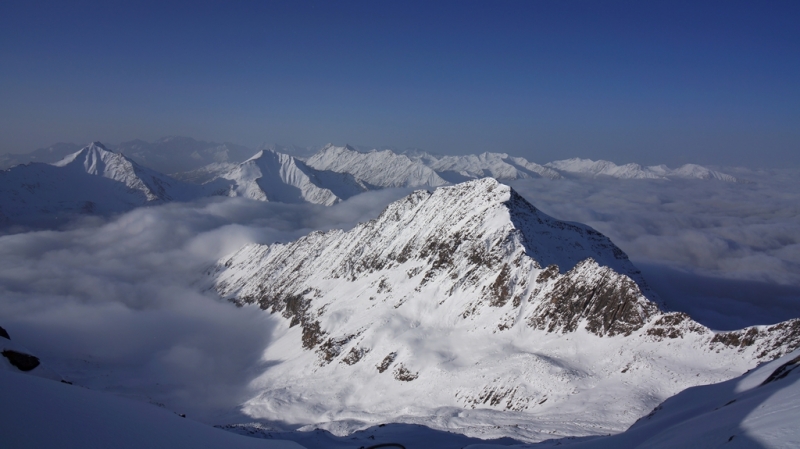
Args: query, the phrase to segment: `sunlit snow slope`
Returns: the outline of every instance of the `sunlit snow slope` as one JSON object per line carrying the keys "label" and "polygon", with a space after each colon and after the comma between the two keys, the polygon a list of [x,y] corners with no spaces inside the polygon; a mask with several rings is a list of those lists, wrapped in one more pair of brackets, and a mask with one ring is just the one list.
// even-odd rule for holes
{"label": "sunlit snow slope", "polygon": [[448,184],[435,171],[421,163],[413,161],[406,156],[396,154],[390,150],[379,151],[375,150],[368,153],[359,152],[349,146],[337,147],[329,144],[307,160],[307,164],[312,167],[318,169],[350,174],[376,188],[395,187],[434,187]]}
{"label": "sunlit snow slope", "polygon": [[[634,449],[709,448],[756,448],[789,449],[800,448],[800,351],[795,351],[785,356],[763,365],[740,377],[716,384],[690,388],[665,401],[623,433],[613,436],[580,440],[574,439],[561,439],[524,447],[534,449],[552,447],[582,449],[608,449],[625,448]],[[469,449],[500,449],[504,446],[483,443],[466,447]]]}
{"label": "sunlit snow slope", "polygon": [[397,154],[390,150],[361,152],[349,146],[337,147],[330,144],[309,158],[307,163],[314,168],[351,174],[375,187],[433,187],[487,177],[491,177],[503,181],[531,178],[561,179],[565,176],[601,176],[622,179],[699,179],[735,182],[740,181],[733,176],[693,164],[687,164],[677,169],[671,169],[664,165],[646,167],[633,163],[618,166],[612,162],[602,160],[596,161],[576,158],[539,165],[522,157],[514,157],[504,153],[487,152],[477,155],[437,155],[417,150]]}
{"label": "sunlit snow slope", "polygon": [[[262,150],[253,157],[221,175],[216,181],[212,181],[211,185],[225,180],[229,181],[227,191],[228,196],[239,196],[262,201],[275,201],[289,203],[298,203],[307,202],[316,204],[331,205],[356,194],[364,192],[368,189],[351,175],[313,169],[294,157],[270,150]],[[225,193],[227,187],[222,187],[221,192]]]}
{"label": "sunlit snow slope", "polygon": [[666,398],[688,387],[731,379],[764,360],[779,356],[800,346],[800,320],[717,334],[681,313],[665,313],[635,267],[610,240],[587,226],[559,221],[538,211],[509,187],[487,178],[427,192],[421,190],[388,206],[378,218],[347,231],[316,232],[289,244],[250,245],[222,260],[209,273],[219,294],[242,305],[252,304],[282,317],[265,357],[270,366],[254,384],[262,392],[245,404],[244,411],[255,418],[318,425],[343,434],[376,422],[410,422],[486,437],[509,436],[535,441],[556,436],[603,434],[622,431]]}

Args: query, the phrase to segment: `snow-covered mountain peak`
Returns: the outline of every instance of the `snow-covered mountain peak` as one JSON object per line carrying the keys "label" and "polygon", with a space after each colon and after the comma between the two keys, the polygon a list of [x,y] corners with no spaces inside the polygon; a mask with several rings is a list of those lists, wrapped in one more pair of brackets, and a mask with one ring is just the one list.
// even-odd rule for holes
{"label": "snow-covered mountain peak", "polygon": [[99,142],[94,142],[75,153],[66,157],[53,165],[67,169],[114,180],[122,183],[132,190],[141,192],[145,195],[147,201],[154,201],[159,200],[163,201],[172,199],[164,186],[169,183],[166,176],[140,166],[135,162],[120,154],[109,151]]}
{"label": "snow-covered mountain peak", "polygon": [[502,180],[509,180],[536,177],[543,177],[553,179],[557,179],[562,176],[556,171],[528,161],[520,157],[511,157],[506,153],[499,153],[485,152],[479,155],[449,156],[435,156],[428,154],[417,154],[414,159],[423,162],[445,178],[452,182],[460,182],[465,180],[490,176]]}
{"label": "snow-covered mountain peak", "polygon": [[242,196],[256,200],[294,203],[307,202],[326,205],[331,205],[349,197],[367,190],[365,186],[348,174],[324,172],[313,169],[297,158],[271,149],[262,149],[249,159],[220,175],[220,180],[230,181],[222,188],[227,196]]}
{"label": "snow-covered mountain peak", "polygon": [[115,153],[109,151],[100,141],[95,141],[84,147],[78,151],[63,158],[63,159],[52,164],[53,165],[61,167],[67,166],[77,160],[79,160],[84,164],[86,171],[93,174],[97,174],[97,162],[104,162],[114,158]]}
{"label": "snow-covered mountain peak", "polygon": [[413,161],[404,155],[397,154],[390,150],[377,150],[367,153],[362,153],[349,146],[327,146],[308,159],[306,163],[312,168],[340,173],[348,173],[374,187],[434,187],[449,184],[432,169],[417,161]]}
{"label": "snow-covered mountain peak", "polygon": [[696,164],[687,164],[677,169],[671,169],[664,164],[645,167],[635,163],[630,163],[619,166],[612,162],[603,160],[594,161],[590,159],[572,158],[548,163],[545,166],[562,172],[596,177],[604,176],[622,179],[660,179],[683,178],[691,179],[716,180],[731,182],[740,182],[737,178],[727,174],[711,170]]}
{"label": "snow-covered mountain peak", "polygon": [[733,176],[706,168],[702,166],[694,164],[685,164],[679,168],[671,171],[672,175],[677,177],[690,178],[709,180],[714,179],[729,182],[739,182],[739,179]]}
{"label": "snow-covered mountain peak", "polygon": [[255,160],[261,159],[264,155],[265,152],[277,153],[277,152],[271,149],[261,149],[252,156],[242,163],[246,163]]}
{"label": "snow-covered mountain peak", "polygon": [[206,195],[202,187],[178,181],[158,172],[146,168],[121,154],[110,151],[99,142],[94,142],[52,164],[36,163],[17,166],[0,173],[0,215],[14,216],[21,222],[35,225],[67,219],[75,214],[105,214],[126,211],[136,207],[176,200],[185,201]]}
{"label": "snow-covered mountain peak", "polygon": [[429,191],[419,190],[389,205],[378,218],[344,231],[315,232],[288,244],[250,245],[219,261],[208,273],[218,294],[241,305],[250,304],[283,317],[264,356],[272,365],[253,385],[261,390],[242,410],[256,418],[275,419],[348,430],[387,420],[425,423],[438,428],[481,426],[496,419],[514,424],[483,437],[522,434],[529,439],[544,439],[538,432],[564,422],[577,423],[572,434],[620,431],[668,396],[689,386],[722,380],[739,375],[758,361],[778,356],[800,345],[800,321],[716,334],[683,314],[663,312],[636,268],[610,240],[586,226],[557,220],[542,213],[511,189],[490,177]]}

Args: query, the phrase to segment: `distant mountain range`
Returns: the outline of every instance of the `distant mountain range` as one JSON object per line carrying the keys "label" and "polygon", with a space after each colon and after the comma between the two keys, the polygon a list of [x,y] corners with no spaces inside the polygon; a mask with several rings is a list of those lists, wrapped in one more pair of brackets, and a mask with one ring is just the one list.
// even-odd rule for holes
{"label": "distant mountain range", "polygon": [[[432,188],[490,176],[501,181],[532,178],[559,179],[573,177],[607,177],[621,179],[695,179],[737,182],[735,177],[697,165],[688,164],[676,169],[660,166],[643,167],[637,164],[618,166],[610,162],[573,159],[552,162],[542,165],[503,153],[457,156],[439,156],[417,150],[398,153],[388,149],[366,151],[349,146],[326,145],[306,158],[289,154],[309,154],[301,148],[273,147],[262,149],[253,156],[247,148],[230,144],[219,144],[180,137],[170,137],[151,143],[138,140],[121,144],[113,150],[98,142],[77,150],[73,144],[58,144],[26,155],[32,162],[15,166],[0,172],[0,225],[17,224],[33,224],[58,217],[60,221],[76,214],[104,214],[122,212],[145,205],[176,201],[186,201],[214,195],[250,198],[254,200],[331,205],[366,191],[387,188]],[[18,162],[21,155],[5,155],[4,163]]]}
{"label": "distant mountain range", "polygon": [[[122,143],[118,145],[104,145],[104,148],[124,155],[137,163],[162,173],[173,173],[193,170],[213,163],[238,162],[244,161],[253,155],[253,151],[243,146],[227,143],[220,143],[201,141],[186,137],[166,137],[151,143],[141,140],[136,140]],[[10,154],[0,155],[0,168],[9,168],[16,165],[33,162],[54,163],[81,149],[81,145],[69,143],[59,143],[46,148],[42,148],[26,154]]]}
{"label": "distant mountain range", "polygon": [[[536,177],[559,179],[565,174],[614,177],[621,179],[666,179],[675,178],[698,179],[713,179],[731,182],[738,181],[735,177],[693,164],[687,164],[677,169],[671,169],[663,165],[645,167],[633,163],[620,166],[608,161],[573,158],[540,165],[505,153],[485,153],[478,155],[450,156],[438,155],[414,149],[401,152],[387,146],[377,149],[352,145],[338,146],[330,144],[320,147],[283,146],[272,144],[259,149],[285,154],[304,161],[313,168],[349,173],[364,180],[376,175],[374,166],[396,163],[403,167],[392,170],[395,177],[390,181],[377,179],[371,185],[384,187],[435,186],[445,184],[422,167],[426,167],[444,179],[445,183],[455,183],[487,176],[502,180]],[[241,163],[251,158],[256,152],[241,145],[201,141],[186,137],[166,137],[151,143],[141,140],[124,142],[116,146],[104,145],[106,149],[123,154],[139,164],[168,175],[186,176],[185,172],[215,170],[214,166]],[[29,153],[0,155],[0,170],[31,162],[54,163],[79,150],[82,146],[72,143],[60,143]],[[410,172],[403,175],[403,169]]]}

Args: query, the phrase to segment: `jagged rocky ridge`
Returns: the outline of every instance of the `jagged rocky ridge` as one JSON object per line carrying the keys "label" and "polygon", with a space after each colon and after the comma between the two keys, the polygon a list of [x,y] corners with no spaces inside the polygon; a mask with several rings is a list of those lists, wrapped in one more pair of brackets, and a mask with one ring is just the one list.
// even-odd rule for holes
{"label": "jagged rocky ridge", "polygon": [[289,244],[248,245],[208,271],[217,292],[242,306],[252,304],[283,318],[265,355],[272,365],[254,384],[262,390],[243,407],[252,417],[319,424],[345,432],[385,420],[421,423],[486,437],[509,436],[533,441],[551,437],[550,428],[573,435],[619,432],[667,397],[693,385],[720,381],[739,375],[759,361],[777,357],[800,345],[800,320],[716,334],[684,314],[664,311],[636,268],[611,241],[587,226],[559,221],[538,211],[509,187],[487,178],[429,192],[418,191],[388,206],[380,216],[349,231],[316,232]]}

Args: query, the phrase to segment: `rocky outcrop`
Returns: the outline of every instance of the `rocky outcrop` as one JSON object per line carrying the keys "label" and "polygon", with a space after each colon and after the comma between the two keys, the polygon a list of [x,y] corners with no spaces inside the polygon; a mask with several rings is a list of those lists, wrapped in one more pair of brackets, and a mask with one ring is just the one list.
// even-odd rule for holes
{"label": "rocky outcrop", "polygon": [[645,299],[636,283],[631,278],[617,273],[607,267],[600,267],[591,259],[586,259],[564,275],[551,274],[554,270],[542,273],[540,277],[547,289],[533,314],[528,318],[528,322],[532,327],[550,332],[574,332],[581,323],[585,323],[585,329],[599,336],[623,334],[628,335],[644,326],[659,310],[655,304]]}
{"label": "rocky outcrop", "polygon": [[11,364],[20,370],[25,372],[33,370],[41,364],[38,357],[12,350],[2,350],[2,355],[8,359]]}

